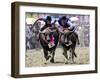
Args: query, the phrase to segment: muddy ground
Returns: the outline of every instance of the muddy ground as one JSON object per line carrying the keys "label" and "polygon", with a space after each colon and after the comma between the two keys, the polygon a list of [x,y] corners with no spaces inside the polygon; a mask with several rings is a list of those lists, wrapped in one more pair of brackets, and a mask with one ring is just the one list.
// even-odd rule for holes
{"label": "muddy ground", "polygon": [[[38,49],[28,50],[26,51],[25,60],[25,66],[28,67],[44,66],[57,66],[61,65],[59,66],[64,65],[73,65],[71,64],[65,64],[66,60],[64,56],[62,54],[63,51],[62,48],[57,48],[55,54],[55,58],[54,56],[55,63],[49,63],[49,61],[46,65],[45,62],[43,51],[42,49]],[[82,64],[88,64],[89,62],[89,48],[85,47],[77,47],[75,51],[77,55],[77,58],[75,58],[75,64],[74,62],[75,66],[77,63],[77,65]]]}

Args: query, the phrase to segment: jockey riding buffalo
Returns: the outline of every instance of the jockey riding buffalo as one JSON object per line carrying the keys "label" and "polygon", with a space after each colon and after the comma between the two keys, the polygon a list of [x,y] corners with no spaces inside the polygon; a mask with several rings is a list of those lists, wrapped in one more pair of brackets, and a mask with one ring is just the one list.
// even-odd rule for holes
{"label": "jockey riding buffalo", "polygon": [[[60,36],[60,42],[63,48],[63,54],[67,60],[69,60],[68,56],[67,51],[70,51],[70,56],[71,54],[70,59],[73,64],[74,60],[74,57],[78,57],[77,56],[75,52],[76,43],[80,44],[79,43],[78,35],[75,31],[75,26],[73,26],[70,20],[70,19],[65,16],[62,16],[58,21],[59,23],[62,28],[62,30]],[[68,61],[65,62],[68,63]]]}
{"label": "jockey riding buffalo", "polygon": [[52,21],[51,16],[47,16],[46,19],[42,18],[40,18],[36,21],[40,20],[45,22],[45,25],[40,29],[39,33],[39,37],[40,43],[43,49],[45,59],[47,60],[45,61],[50,60],[50,62],[54,63],[54,60],[55,50],[57,46],[59,39],[59,32],[56,26],[55,27],[55,22],[56,22],[55,20],[52,24],[51,21]]}

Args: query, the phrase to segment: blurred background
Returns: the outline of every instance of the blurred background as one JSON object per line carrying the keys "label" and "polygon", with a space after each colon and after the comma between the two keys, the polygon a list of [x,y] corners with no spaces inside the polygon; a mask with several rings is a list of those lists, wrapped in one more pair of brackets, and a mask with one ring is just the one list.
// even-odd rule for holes
{"label": "blurred background", "polygon": [[[25,17],[26,15],[26,20],[25,18],[26,22],[25,21],[26,26],[25,24],[26,30],[25,29],[26,33],[25,31],[26,37],[26,49],[36,49],[41,48],[41,46],[38,39],[37,38],[37,33],[38,35],[40,28],[46,23],[42,22],[38,22],[34,27],[35,28],[33,28],[32,24],[33,25],[36,20],[40,18],[44,18],[44,20],[47,16],[51,16],[52,18],[52,23],[54,20],[58,20],[61,16],[66,16],[67,18],[76,17],[78,18],[78,20],[73,22],[74,25],[75,23],[76,28],[76,32],[77,32],[79,37],[80,43],[79,47],[89,47],[89,34],[90,36],[89,32],[90,24],[89,25],[90,21],[89,23],[90,16],[88,15],[73,14],[53,14],[49,13],[51,14],[47,13],[38,13],[26,12]],[[34,32],[33,32],[32,28],[33,29],[34,29]]]}

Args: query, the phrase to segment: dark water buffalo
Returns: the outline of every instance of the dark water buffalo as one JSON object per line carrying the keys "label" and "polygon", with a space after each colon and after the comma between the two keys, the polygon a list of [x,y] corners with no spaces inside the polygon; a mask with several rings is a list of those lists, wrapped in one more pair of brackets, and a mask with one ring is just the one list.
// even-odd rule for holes
{"label": "dark water buffalo", "polygon": [[[33,27],[34,30],[34,26],[39,22],[37,21],[43,21],[45,23],[41,28],[39,31],[39,40],[42,47],[43,48],[44,56],[47,62],[48,59],[49,60],[51,60],[49,61],[53,63],[54,61],[55,50],[57,46],[59,39],[59,32],[57,26],[55,24],[56,20],[52,23],[51,24],[52,19],[51,16],[47,16],[46,19],[42,18],[40,18],[34,22]],[[51,41],[50,39],[52,39],[51,37],[52,35],[54,40],[53,41],[52,43],[52,40]],[[48,41],[47,37],[49,36],[49,38],[50,38]],[[54,46],[51,46],[52,45]]]}
{"label": "dark water buffalo", "polygon": [[[77,56],[75,52],[76,43],[80,44],[79,43],[78,36],[75,32],[70,32],[72,31],[65,33],[61,33],[60,37],[61,39],[61,44],[63,48],[63,54],[67,60],[66,62],[67,64],[70,59],[71,63],[74,63],[74,57],[78,57]],[[72,43],[69,45],[67,45],[66,40],[68,37],[69,39]],[[70,53],[70,58],[68,55],[67,51],[71,52]]]}
{"label": "dark water buffalo", "polygon": [[[54,44],[56,44],[52,47],[50,49],[49,45],[48,47],[49,41],[45,39],[47,38],[45,38],[48,34],[44,33],[40,33],[39,35],[39,39],[42,46],[44,52],[44,56],[46,60],[46,61],[50,59],[50,62],[54,63],[54,60],[55,50],[57,46],[59,39],[59,33],[57,28],[53,28],[49,34],[51,33],[52,33],[52,36],[53,34],[55,41],[54,39]],[[51,56],[50,57],[50,55],[51,55]]]}

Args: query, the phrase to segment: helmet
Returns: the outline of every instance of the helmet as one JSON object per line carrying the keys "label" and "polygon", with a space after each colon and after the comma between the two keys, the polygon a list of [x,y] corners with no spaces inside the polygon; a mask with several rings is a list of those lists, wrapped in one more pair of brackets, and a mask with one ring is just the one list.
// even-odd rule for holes
{"label": "helmet", "polygon": [[68,17],[64,16],[63,17],[62,15],[61,20],[68,21],[70,19]]}
{"label": "helmet", "polygon": [[46,20],[51,21],[52,21],[52,20],[51,16],[47,16],[46,19]]}
{"label": "helmet", "polygon": [[66,16],[62,16],[61,19],[62,20],[66,20],[67,19]]}

